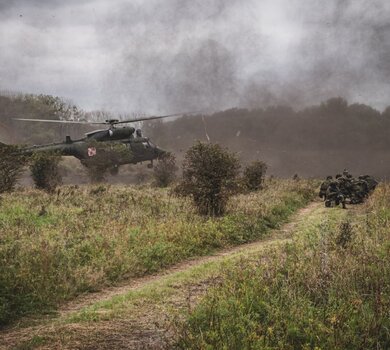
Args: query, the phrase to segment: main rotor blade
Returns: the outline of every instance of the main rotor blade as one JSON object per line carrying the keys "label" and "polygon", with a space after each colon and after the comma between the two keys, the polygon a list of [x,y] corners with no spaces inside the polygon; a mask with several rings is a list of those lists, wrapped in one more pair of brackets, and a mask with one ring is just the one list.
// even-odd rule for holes
{"label": "main rotor blade", "polygon": [[120,121],[113,120],[111,123],[110,120],[99,122],[78,121],[58,120],[36,119],[16,118],[12,118],[15,120],[33,122],[44,122],[53,123],[72,124],[95,125],[113,125],[120,124],[131,123],[150,120],[161,119],[171,117],[187,115],[192,114],[199,113],[201,112],[186,112],[184,113],[178,113],[167,115],[162,116],[158,116],[144,117],[126,120]]}
{"label": "main rotor blade", "polygon": [[17,118],[12,118],[15,120],[33,122],[43,122],[54,123],[71,124],[75,124],[94,125],[105,125],[108,123],[104,122],[88,122],[76,121],[58,120],[53,120],[39,119],[35,119]]}
{"label": "main rotor blade", "polygon": [[200,113],[198,112],[186,112],[184,113],[177,113],[168,115],[160,116],[155,116],[138,118],[127,120],[115,122],[115,124],[120,124],[136,122],[145,121],[151,120],[160,119],[171,117],[187,115],[191,114]]}

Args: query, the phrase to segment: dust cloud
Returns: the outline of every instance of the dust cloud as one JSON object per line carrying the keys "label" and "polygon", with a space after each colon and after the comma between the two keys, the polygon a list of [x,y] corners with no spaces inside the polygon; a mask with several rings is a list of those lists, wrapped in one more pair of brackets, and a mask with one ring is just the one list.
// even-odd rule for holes
{"label": "dust cloud", "polygon": [[316,0],[296,1],[285,0],[271,1],[232,1],[213,0],[206,3],[198,1],[167,0],[163,2],[151,1],[146,4],[142,3],[123,4],[109,14],[106,20],[102,22],[101,39],[103,43],[122,50],[111,60],[111,68],[103,86],[104,94],[121,106],[126,105],[130,108],[173,111],[199,109],[218,110],[236,106],[253,108],[279,104],[287,104],[296,108],[318,103],[334,96],[342,96],[351,101],[365,102],[382,110],[388,103],[390,68],[388,57],[390,50],[390,2],[377,0],[338,1],[334,0],[325,2]]}
{"label": "dust cloud", "polygon": [[[347,166],[363,172],[373,168],[381,176],[389,176],[388,161],[389,100],[390,90],[390,3],[386,0],[241,0],[221,0],[199,1],[172,0],[158,1],[95,0],[81,1],[16,0],[12,2],[0,0],[0,89],[65,96],[85,110],[103,110],[119,113],[145,112],[149,115],[201,110],[208,114],[225,111],[206,120],[211,139],[225,144],[249,158],[263,155],[270,164],[270,171],[287,176],[302,169],[305,176],[317,176]],[[161,146],[180,152],[191,140],[204,137],[205,130],[201,121],[161,123],[149,133]],[[326,101],[339,96],[344,99]]]}
{"label": "dust cloud", "polygon": [[342,96],[352,102],[361,102],[382,110],[388,105],[390,65],[388,58],[390,50],[390,3],[386,0],[241,0],[215,0],[205,1],[167,0],[163,1],[115,0],[109,2],[101,0],[71,1],[26,0],[4,1],[0,3],[0,89],[33,93],[45,93],[70,98],[83,109],[104,109],[116,112],[170,113],[196,109],[214,111],[235,107],[255,108],[278,104],[288,104],[295,108],[311,105],[335,96]]}

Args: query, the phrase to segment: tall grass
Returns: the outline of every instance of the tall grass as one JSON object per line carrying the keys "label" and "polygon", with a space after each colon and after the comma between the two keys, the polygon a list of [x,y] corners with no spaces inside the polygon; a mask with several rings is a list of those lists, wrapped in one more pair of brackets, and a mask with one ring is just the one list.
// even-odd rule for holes
{"label": "tall grass", "polygon": [[351,211],[347,214],[340,209],[329,209],[326,213],[327,221],[320,217],[300,228],[299,239],[283,248],[271,251],[267,255],[251,260],[243,260],[232,270],[224,272],[224,283],[210,292],[197,308],[188,314],[188,320],[179,328],[180,334],[179,348],[188,349],[390,349],[390,185],[381,185],[366,204],[362,212]]}
{"label": "tall grass", "polygon": [[5,324],[27,313],[53,309],[61,301],[69,299],[82,292],[95,290],[125,278],[147,274],[176,263],[189,257],[206,254],[216,249],[246,242],[260,238],[283,221],[298,208],[306,204],[313,197],[315,184],[309,182],[275,181],[268,183],[264,191],[236,197],[231,201],[227,216],[219,218],[204,218],[197,215],[195,209],[186,201],[172,197],[167,190],[118,186],[63,187],[54,194],[28,189],[3,196],[0,209],[0,324]]}

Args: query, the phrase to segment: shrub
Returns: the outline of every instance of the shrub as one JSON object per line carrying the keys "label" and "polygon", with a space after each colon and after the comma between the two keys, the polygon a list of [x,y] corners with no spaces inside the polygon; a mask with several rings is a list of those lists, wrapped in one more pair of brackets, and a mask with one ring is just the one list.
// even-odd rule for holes
{"label": "shrub", "polygon": [[88,146],[94,148],[96,151],[96,155],[82,161],[82,163],[86,168],[86,172],[92,183],[105,182],[108,171],[110,171],[111,175],[117,175],[122,158],[131,158],[131,155],[125,144],[119,143],[106,143],[91,141]]}
{"label": "shrub", "polygon": [[35,184],[36,188],[45,190],[48,192],[53,192],[62,182],[62,178],[59,171],[59,164],[61,157],[54,152],[40,152],[34,154],[31,158],[30,170],[33,180]]}
{"label": "shrub", "polygon": [[267,168],[267,166],[265,162],[259,161],[255,161],[245,167],[243,174],[243,182],[244,188],[250,191],[256,191],[262,188],[263,183]]}
{"label": "shrub", "polygon": [[201,215],[210,215],[217,216],[222,215],[225,211],[228,199],[237,190],[237,177],[240,166],[235,154],[231,153],[217,144],[209,144],[198,142],[187,151],[185,157],[183,164],[183,177],[181,183],[177,186],[176,191],[178,195],[191,197],[197,209]]}
{"label": "shrub", "polygon": [[23,170],[24,164],[25,166],[26,157],[22,155],[17,153],[18,148],[15,146],[4,145],[2,143],[0,146],[0,193],[11,191],[13,190],[19,177]]}
{"label": "shrub", "polygon": [[167,153],[161,156],[157,164],[154,168],[153,176],[154,178],[154,182],[157,187],[166,187],[176,180],[176,173],[178,169],[176,165],[176,160],[175,156],[171,153]]}
{"label": "shrub", "polygon": [[208,254],[214,250],[263,238],[271,229],[276,227],[298,208],[303,206],[316,195],[317,183],[276,180],[272,186],[266,186],[265,190],[249,195],[239,195],[229,202],[229,215],[217,218],[206,218],[194,215],[188,202],[172,197],[168,191],[145,187],[141,189],[131,186],[106,185],[88,186],[65,186],[53,196],[31,189],[3,195],[0,210],[0,326],[25,314],[49,310],[63,300],[72,298],[77,294],[97,289],[123,279],[144,275],[191,257]]}
{"label": "shrub", "polygon": [[336,244],[341,247],[345,249],[349,245],[352,240],[353,236],[353,230],[351,225],[350,222],[342,222],[339,227],[339,231],[338,234],[336,238]]}
{"label": "shrub", "polygon": [[[390,349],[390,319],[388,313],[390,302],[390,256],[389,252],[390,212],[390,185],[382,185],[369,200],[363,210],[346,213],[341,211],[316,212],[297,226],[292,243],[272,248],[259,255],[244,258],[224,267],[220,276],[223,283],[210,290],[198,305],[187,313],[187,321],[178,327],[179,342],[175,348],[182,349],[355,349]],[[350,224],[352,219],[357,225]]]}

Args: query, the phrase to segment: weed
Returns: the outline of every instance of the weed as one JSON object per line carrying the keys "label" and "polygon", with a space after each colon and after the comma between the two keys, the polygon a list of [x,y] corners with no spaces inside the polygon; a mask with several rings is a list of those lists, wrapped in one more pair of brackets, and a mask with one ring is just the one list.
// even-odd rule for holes
{"label": "weed", "polygon": [[339,227],[338,236],[337,234],[336,240],[336,244],[345,249],[349,244],[352,240],[353,232],[352,226],[350,222],[342,222]]}
{"label": "weed", "polygon": [[[390,256],[389,252],[390,212],[389,185],[383,185],[374,194],[366,205],[366,211],[371,215],[364,220],[360,215],[350,214],[347,220],[345,210],[325,211],[326,219],[322,217],[303,223],[296,233],[298,239],[281,249],[268,252],[265,258],[245,260],[222,274],[223,284],[212,289],[201,303],[187,314],[187,320],[178,327],[179,340],[177,346],[183,349],[347,349],[388,349],[390,345],[390,320],[388,311],[390,307]],[[368,220],[372,235],[367,235],[367,224]],[[357,221],[352,230],[351,216]],[[333,232],[338,232],[335,246]],[[337,245],[349,248],[337,250]]]}
{"label": "weed", "polygon": [[32,339],[17,346],[14,350],[31,350],[37,348],[37,347],[45,344],[46,343],[46,339],[44,337],[38,336],[34,336]]}
{"label": "weed", "polygon": [[25,314],[50,310],[61,302],[83,292],[95,290],[125,278],[145,275],[193,256],[206,254],[214,250],[264,237],[271,228],[276,226],[295,210],[304,205],[313,198],[315,185],[309,182],[275,181],[271,184],[266,183],[264,191],[246,195],[242,194],[233,197],[226,209],[225,217],[203,217],[198,215],[188,200],[170,197],[168,190],[119,186],[64,186],[54,194],[28,189],[2,195],[3,203],[0,210],[0,323],[5,324]]}

